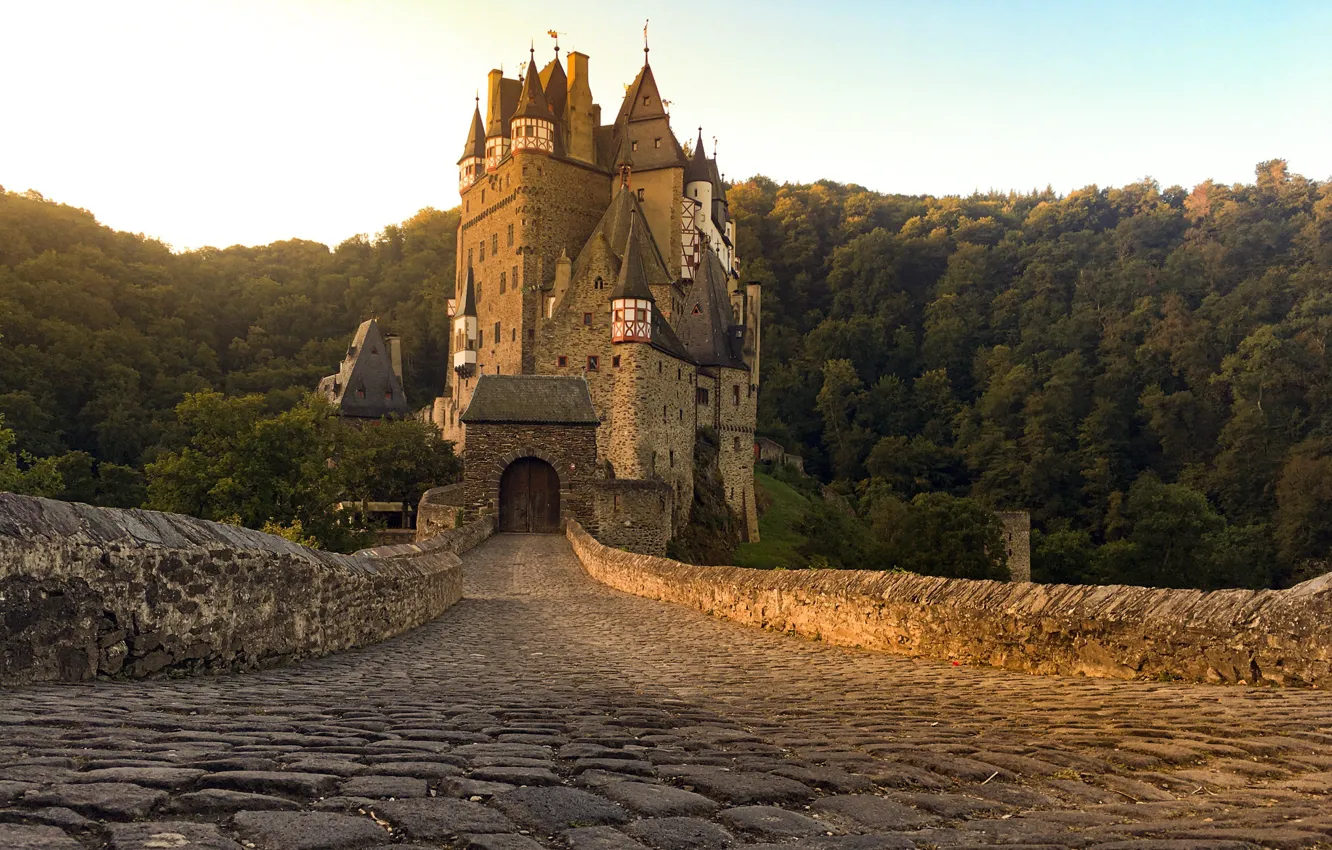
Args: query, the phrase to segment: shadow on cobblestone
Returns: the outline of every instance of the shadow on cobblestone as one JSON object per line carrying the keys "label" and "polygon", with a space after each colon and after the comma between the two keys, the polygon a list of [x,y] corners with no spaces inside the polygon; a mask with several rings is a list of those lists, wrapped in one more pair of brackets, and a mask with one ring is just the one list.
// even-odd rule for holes
{"label": "shadow on cobblestone", "polygon": [[559,536],[499,536],[465,556],[468,597],[444,617],[400,638],[286,669],[213,678],[34,687],[0,692],[0,848],[236,848],[334,850],[395,846],[533,850],[537,847],[683,849],[753,843],[839,850],[996,846],[1191,848],[1332,846],[1332,705],[1325,692],[1204,687],[1026,676],[876,655],[758,631],[612,591],[588,580]]}

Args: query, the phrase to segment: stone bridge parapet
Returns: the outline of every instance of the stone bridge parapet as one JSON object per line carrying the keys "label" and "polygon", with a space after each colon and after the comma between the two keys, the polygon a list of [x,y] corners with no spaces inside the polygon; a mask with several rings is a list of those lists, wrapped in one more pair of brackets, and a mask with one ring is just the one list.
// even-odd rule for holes
{"label": "stone bridge parapet", "polygon": [[901,572],[849,570],[761,570],[724,566],[696,566],[605,547],[572,522],[566,534],[588,575],[620,591],[687,606],[735,621],[844,645],[908,656],[991,666],[1030,673],[1254,684],[1265,683],[1332,688],[1332,573],[1285,590],[1240,590],[1204,591],[1120,586],[1078,586],[936,578]]}
{"label": "stone bridge parapet", "polygon": [[485,539],[492,528],[489,517],[423,542],[381,547],[347,555],[311,550],[276,536],[184,516],[141,510],[117,510],[0,493],[0,686],[42,681],[76,681],[102,676],[138,677],[158,673],[203,673],[261,668],[379,641],[415,627],[439,615],[462,597],[462,567],[458,554]]}

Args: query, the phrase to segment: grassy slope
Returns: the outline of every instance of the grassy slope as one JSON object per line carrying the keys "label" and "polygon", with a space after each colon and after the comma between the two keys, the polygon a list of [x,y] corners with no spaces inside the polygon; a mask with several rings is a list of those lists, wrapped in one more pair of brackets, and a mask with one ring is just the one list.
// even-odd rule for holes
{"label": "grassy slope", "polygon": [[805,495],[788,485],[760,472],[755,472],[756,486],[766,492],[771,501],[770,507],[759,517],[760,543],[741,543],[735,553],[734,562],[737,566],[756,568],[796,568],[804,566],[804,560],[795,549],[806,540],[794,527],[810,507],[810,501]]}

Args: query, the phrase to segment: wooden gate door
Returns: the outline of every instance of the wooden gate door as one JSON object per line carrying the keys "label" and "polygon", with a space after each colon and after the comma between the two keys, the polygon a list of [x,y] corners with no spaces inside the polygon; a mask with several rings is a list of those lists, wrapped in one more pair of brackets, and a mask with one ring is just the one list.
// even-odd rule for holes
{"label": "wooden gate door", "polygon": [[499,530],[505,532],[530,533],[553,533],[558,531],[560,506],[559,476],[551,465],[537,458],[528,457],[514,461],[502,474],[500,485]]}

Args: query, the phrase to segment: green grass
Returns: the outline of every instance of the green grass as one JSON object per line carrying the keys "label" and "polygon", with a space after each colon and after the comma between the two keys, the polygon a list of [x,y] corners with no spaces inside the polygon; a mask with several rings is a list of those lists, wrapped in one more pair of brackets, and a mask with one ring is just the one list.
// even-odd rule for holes
{"label": "green grass", "polygon": [[796,529],[796,525],[805,515],[811,504],[807,496],[785,483],[756,471],[755,476],[756,487],[767,493],[772,503],[759,519],[760,542],[754,543],[743,543],[736,549],[734,561],[737,566],[766,569],[779,568],[798,568],[804,566],[804,560],[795,549],[806,541]]}

